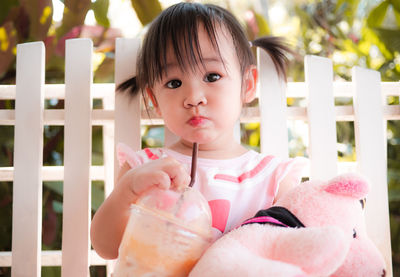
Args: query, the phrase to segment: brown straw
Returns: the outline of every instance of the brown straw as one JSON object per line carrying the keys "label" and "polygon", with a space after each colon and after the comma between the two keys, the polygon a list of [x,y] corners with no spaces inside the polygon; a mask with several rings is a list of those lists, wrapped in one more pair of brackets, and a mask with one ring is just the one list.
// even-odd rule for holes
{"label": "brown straw", "polygon": [[190,177],[191,175],[191,180],[189,184],[189,187],[192,187],[194,184],[196,175],[197,161],[198,149],[198,145],[196,142],[194,143],[193,144],[192,160],[191,167],[191,172]]}

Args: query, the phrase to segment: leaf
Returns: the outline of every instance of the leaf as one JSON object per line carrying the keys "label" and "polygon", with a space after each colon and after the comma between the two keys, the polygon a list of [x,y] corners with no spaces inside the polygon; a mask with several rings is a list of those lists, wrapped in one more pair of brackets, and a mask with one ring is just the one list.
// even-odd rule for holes
{"label": "leaf", "polygon": [[343,50],[347,51],[348,52],[357,53],[359,50],[356,46],[351,39],[345,39],[341,41],[342,47],[343,45]]}
{"label": "leaf", "polygon": [[258,122],[252,122],[250,123],[246,123],[244,126],[245,130],[255,130],[260,128],[260,123]]}
{"label": "leaf", "polygon": [[47,188],[61,196],[63,195],[63,182],[59,181],[54,181],[50,182],[46,181],[42,184]]}
{"label": "leaf", "polygon": [[138,18],[142,24],[144,26],[151,22],[162,10],[161,4],[160,4],[158,0],[131,0],[132,7],[133,7],[136,13]]}
{"label": "leaf", "polygon": [[17,41],[16,32],[16,31],[12,22],[8,21],[2,26],[0,26],[0,77],[7,72],[8,69],[13,62],[15,58],[15,49]]}
{"label": "leaf", "polygon": [[98,24],[107,28],[111,27],[110,26],[110,22],[107,16],[109,5],[109,0],[98,0],[94,2],[93,2],[91,7],[94,13],[95,17],[96,20]]}
{"label": "leaf", "polygon": [[400,29],[395,30],[391,29],[377,28],[372,29],[374,30],[380,39],[385,45],[387,49],[394,53],[395,52],[400,52]]}
{"label": "leaf", "polygon": [[69,32],[74,29],[74,27],[80,26],[84,25],[84,21],[87,13],[91,6],[91,0],[64,0],[64,4],[65,4],[62,21],[61,25],[56,29],[57,38],[60,38]]}
{"label": "leaf", "polygon": [[400,189],[390,189],[389,192],[389,202],[400,202]]}
{"label": "leaf", "polygon": [[[0,153],[0,167],[11,166],[13,165],[13,161],[14,139],[14,126],[12,126],[0,125],[0,144],[2,148],[2,150]],[[10,104],[11,100],[6,100],[1,103],[5,105],[0,107],[3,109],[6,108]],[[10,107],[7,108],[10,109]]]}
{"label": "leaf", "polygon": [[2,25],[9,14],[11,9],[14,7],[16,7],[19,5],[18,0],[1,0],[0,18],[0,25]]}
{"label": "leaf", "polygon": [[103,135],[103,127],[101,126],[93,126],[92,129],[92,165],[101,165],[104,163],[103,158],[103,139],[102,141]]}
{"label": "leaf", "polygon": [[114,59],[110,58],[105,55],[106,56],[102,63],[98,66],[97,70],[95,70],[94,75],[94,82],[101,83],[110,83],[114,82]]}
{"label": "leaf", "polygon": [[400,12],[400,1],[398,0],[389,0],[390,4],[392,5],[396,12],[397,11],[399,14]]}
{"label": "leaf", "polygon": [[369,41],[370,42],[378,47],[380,51],[386,59],[391,60],[393,57],[393,55],[383,42],[382,42],[377,33],[373,30],[369,28],[363,28],[362,30],[362,34],[363,40]]}
{"label": "leaf", "polygon": [[62,276],[61,275],[61,267],[59,266],[45,266],[41,267],[41,276],[52,277]]}
{"label": "leaf", "polygon": [[52,245],[55,240],[57,236],[57,215],[53,208],[53,201],[52,197],[49,197],[44,204],[45,204],[43,208],[44,212],[43,220],[42,225],[42,243],[46,245]]}
{"label": "leaf", "polygon": [[55,200],[53,200],[52,203],[52,207],[54,211],[55,212],[59,214],[62,214],[63,209],[63,205],[62,202]]}
{"label": "leaf", "polygon": [[396,10],[394,10],[394,14],[395,18],[396,21],[398,26],[400,27],[400,11]]}
{"label": "leaf", "polygon": [[271,30],[267,21],[263,15],[258,13],[254,11],[254,14],[258,28],[258,32],[257,36],[262,36],[271,35]]}
{"label": "leaf", "polygon": [[307,7],[302,7],[298,5],[296,5],[295,8],[296,15],[299,17],[300,21],[300,26],[302,33],[303,38],[306,38],[307,34],[311,31],[309,30],[315,30],[316,23],[315,22],[311,15],[307,12]]}
{"label": "leaf", "polygon": [[11,245],[12,223],[12,182],[0,182],[0,250],[6,250],[11,251]]}
{"label": "leaf", "polygon": [[367,21],[367,25],[371,28],[382,26],[381,25],[385,17],[389,4],[390,4],[389,1],[385,1],[381,3],[372,10],[368,16]]}
{"label": "leaf", "polygon": [[29,36],[31,40],[44,40],[47,36],[48,31],[52,22],[52,17],[53,11],[52,0],[20,0],[21,5],[27,13],[29,17]]}
{"label": "leaf", "polygon": [[369,41],[363,40],[359,42],[358,47],[359,51],[365,56],[369,55],[370,50],[371,46],[371,42]]}
{"label": "leaf", "polygon": [[349,24],[350,25],[352,25],[354,20],[356,17],[356,11],[357,11],[360,0],[338,0],[336,6],[336,12],[343,13],[346,17]]}
{"label": "leaf", "polygon": [[249,145],[254,147],[259,145],[260,141],[260,133],[257,131],[253,131],[249,136]]}
{"label": "leaf", "polygon": [[92,211],[97,211],[97,210],[100,206],[104,200],[104,183],[99,181],[94,181],[92,182],[91,191],[91,202],[92,200],[91,207]]}

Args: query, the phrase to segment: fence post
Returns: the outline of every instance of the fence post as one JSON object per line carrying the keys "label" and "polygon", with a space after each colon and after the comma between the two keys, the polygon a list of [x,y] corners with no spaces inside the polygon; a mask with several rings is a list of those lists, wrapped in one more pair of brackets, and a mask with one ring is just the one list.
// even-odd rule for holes
{"label": "fence post", "polygon": [[286,113],[287,109],[286,92],[286,87],[284,82],[278,75],[271,58],[267,52],[258,49],[257,51],[259,75],[259,86],[258,91],[259,95],[260,127],[260,138],[261,152],[285,158],[289,156],[288,145],[288,140],[287,117]]}
{"label": "fence post", "polygon": [[[115,97],[115,142],[117,143],[122,142],[126,144],[136,151],[141,149],[140,122],[141,111],[140,104],[140,92],[135,97],[131,98],[128,94],[128,92],[117,91]],[[137,53],[140,47],[140,39],[133,39],[117,38],[116,43],[115,72],[115,81],[116,87],[123,82],[136,74],[136,63]],[[118,160],[115,158],[114,177],[117,178],[118,174]]]}
{"label": "fence post", "polygon": [[368,234],[383,254],[387,267],[387,276],[392,276],[391,248],[388,199],[387,180],[387,160],[386,153],[387,149],[386,134],[386,124],[383,114],[380,73],[379,72],[359,67],[354,67],[352,72],[353,78],[354,99],[355,129],[356,148],[358,171],[369,179],[371,183],[370,191],[368,195],[366,207],[366,221]]}
{"label": "fence post", "polygon": [[66,41],[65,84],[65,118],[64,141],[64,179],[63,212],[62,253],[62,276],[89,276],[89,252],[90,248],[89,235],[89,230],[91,215],[91,184],[90,177],[91,153],[92,129],[91,117],[92,109],[92,100],[91,91],[93,75],[92,70],[92,57],[93,47],[91,39],[72,39]]}
{"label": "fence post", "polygon": [[45,54],[44,42],[34,42],[17,45],[17,52],[15,126],[14,149],[14,171],[13,194],[12,243],[12,276],[40,276],[41,271],[42,202],[42,176],[41,171],[43,163],[43,122],[44,100]]}
{"label": "fence post", "polygon": [[307,109],[309,132],[309,152],[311,164],[310,167],[310,179],[322,179],[326,180],[334,177],[337,173],[337,158],[336,119],[334,107],[333,88],[333,72],[332,63],[331,59],[308,55],[305,58],[305,80],[308,94],[307,97],[308,102]]}

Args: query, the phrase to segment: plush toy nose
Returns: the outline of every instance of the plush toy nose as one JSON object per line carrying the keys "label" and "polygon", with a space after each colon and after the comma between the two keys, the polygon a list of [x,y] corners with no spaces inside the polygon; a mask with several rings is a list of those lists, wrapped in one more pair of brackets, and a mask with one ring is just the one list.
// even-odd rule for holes
{"label": "plush toy nose", "polygon": [[386,272],[384,268],[382,271],[381,277],[385,277],[386,276]]}

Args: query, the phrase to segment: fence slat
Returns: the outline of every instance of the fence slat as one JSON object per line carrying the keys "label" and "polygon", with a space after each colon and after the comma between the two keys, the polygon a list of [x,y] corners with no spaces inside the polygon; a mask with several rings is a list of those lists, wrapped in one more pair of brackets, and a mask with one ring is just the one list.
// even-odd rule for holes
{"label": "fence slat", "polygon": [[[304,82],[287,82],[286,95],[287,97],[302,98],[306,97],[306,86]],[[64,99],[65,84],[45,84],[45,99]],[[93,98],[102,98],[109,94],[114,94],[114,83],[95,83],[93,85],[92,92]],[[352,97],[352,86],[351,82],[334,81],[333,86],[333,92],[335,97]],[[383,94],[385,95],[400,96],[400,82],[382,82],[381,85]],[[11,100],[15,99],[15,85],[0,85],[0,100],[10,99]]]}
{"label": "fence slat", "polygon": [[380,73],[376,71],[355,67],[353,71],[354,95],[355,129],[356,147],[356,151],[358,163],[358,171],[369,179],[371,183],[370,191],[368,195],[366,209],[366,221],[368,233],[371,238],[384,255],[388,269],[387,276],[392,276],[391,261],[391,250],[388,200],[387,182],[386,131],[386,124],[383,118],[382,105],[382,98],[380,84]]}
{"label": "fence slat", "polygon": [[[95,125],[101,126],[114,123],[114,110],[102,109],[97,109],[92,111],[92,124]],[[64,125],[64,110],[50,110],[44,109],[44,125]],[[244,107],[240,120],[241,123],[260,122],[260,113],[258,107]],[[335,106],[336,121],[354,121],[354,115],[353,106]],[[288,120],[300,120],[307,121],[307,109],[304,107],[288,106],[286,112]],[[400,120],[400,105],[383,105],[383,117],[387,120]],[[15,110],[0,110],[0,125],[15,125]],[[142,110],[141,124],[148,125],[163,125],[164,123],[162,119],[157,115],[151,114],[151,119],[149,119],[146,112]]]}
{"label": "fence slat", "polygon": [[283,80],[278,76],[271,58],[265,51],[258,50],[257,57],[258,57],[259,75],[259,104],[260,120],[261,124],[260,129],[260,140],[261,152],[281,157],[288,157],[288,135],[286,111],[287,111],[286,96],[285,92],[286,90]]}
{"label": "fence slat", "polygon": [[[103,130],[103,149],[104,171],[104,197],[106,198],[112,191],[114,187],[114,149],[114,137],[115,133],[114,128],[114,124],[110,123],[104,125]],[[115,95],[111,94],[107,95],[103,98],[103,105],[106,110],[115,110]],[[109,259],[106,263],[107,273],[107,277],[111,277],[113,270],[114,261],[109,261]],[[94,264],[93,256],[91,256],[91,264]]]}
{"label": "fence slat", "polygon": [[40,276],[41,268],[40,258],[42,221],[42,183],[41,168],[43,164],[43,127],[45,50],[42,41],[17,45],[16,105],[15,112],[16,122],[14,144],[14,172],[13,195],[12,244],[12,276]]}
{"label": "fence slat", "polygon": [[[41,258],[40,256],[42,266],[61,266],[62,262],[61,260],[62,258],[62,254],[61,250],[43,250],[41,253]],[[114,263],[114,261],[106,260],[99,256],[95,251],[96,250],[91,250],[90,253],[90,257],[91,265],[106,265],[111,262]],[[0,267],[10,267],[12,262],[11,261],[12,252],[10,251],[1,251],[0,254]],[[107,271],[107,273],[111,273],[113,271]]]}
{"label": "fence slat", "polygon": [[65,85],[66,83],[65,102],[64,159],[64,185],[63,206],[62,259],[62,276],[89,276],[89,229],[91,214],[91,200],[91,190],[89,169],[91,164],[91,139],[92,127],[91,122],[92,100],[91,96],[92,74],[92,41],[88,39],[74,39],[66,41]]}
{"label": "fence slat", "polygon": [[333,177],[337,174],[337,166],[336,127],[334,103],[333,92],[333,73],[332,62],[330,59],[307,55],[305,58],[305,79],[308,91],[308,109],[307,109],[309,128],[309,154],[311,163],[310,174],[310,179],[320,179],[327,180]]}
{"label": "fence slat", "polygon": [[[115,99],[115,142],[118,143],[122,142],[129,146],[136,151],[141,149],[140,120],[140,115],[141,111],[140,102],[141,100],[140,93],[133,98],[128,95],[128,92],[116,92]],[[126,80],[132,77],[136,74],[136,61],[137,55],[140,45],[139,39],[132,39],[118,38],[116,41],[115,66],[115,82],[117,86]],[[117,157],[115,158],[114,173],[115,179],[118,175],[118,170],[119,170]]]}

